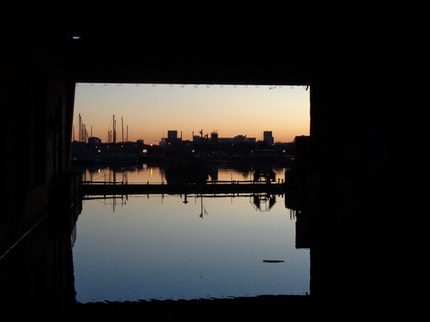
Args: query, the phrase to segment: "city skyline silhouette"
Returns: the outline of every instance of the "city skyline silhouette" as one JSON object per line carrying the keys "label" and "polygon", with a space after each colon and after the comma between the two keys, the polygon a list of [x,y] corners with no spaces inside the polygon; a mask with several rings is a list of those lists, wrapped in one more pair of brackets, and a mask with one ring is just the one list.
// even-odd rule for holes
{"label": "city skyline silhouette", "polygon": [[305,86],[260,86],[194,85],[142,84],[98,84],[78,83],[76,87],[73,131],[75,140],[79,140],[79,116],[86,129],[87,136],[99,137],[103,142],[109,142],[109,135],[115,127],[117,141],[135,141],[143,139],[146,144],[159,144],[160,139],[167,137],[168,130],[177,130],[183,140],[191,140],[202,131],[209,136],[213,132],[217,132],[220,137],[232,137],[241,135],[262,140],[264,131],[271,130],[277,142],[292,142],[295,136],[309,134],[309,92]]}

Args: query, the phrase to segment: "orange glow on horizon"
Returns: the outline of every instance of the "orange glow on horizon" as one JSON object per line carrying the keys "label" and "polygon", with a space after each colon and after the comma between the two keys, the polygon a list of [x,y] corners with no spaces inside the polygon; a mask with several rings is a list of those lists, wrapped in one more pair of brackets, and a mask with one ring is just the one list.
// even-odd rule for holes
{"label": "orange glow on horizon", "polygon": [[192,140],[192,135],[199,135],[202,129],[204,135],[216,131],[221,139],[240,135],[261,140],[264,131],[272,131],[275,142],[292,142],[297,135],[309,135],[310,115],[309,91],[303,86],[272,86],[195,85],[133,84],[98,84],[78,83],[76,87],[74,113],[73,136],[77,141],[79,134],[79,115],[81,115],[81,124],[85,127],[87,135],[98,137],[104,142],[109,142],[109,131],[113,131],[113,123],[115,119],[117,141],[143,139],[146,144],[158,144],[161,138],[166,137],[168,130],[177,130],[178,136],[185,140]]}

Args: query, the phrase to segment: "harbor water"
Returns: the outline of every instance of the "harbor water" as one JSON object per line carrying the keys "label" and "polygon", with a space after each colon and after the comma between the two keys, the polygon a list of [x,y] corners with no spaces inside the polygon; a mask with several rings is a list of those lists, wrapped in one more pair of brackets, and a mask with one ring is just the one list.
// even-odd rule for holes
{"label": "harbor water", "polygon": [[[106,301],[120,301],[211,298],[218,298],[265,295],[302,295],[309,292],[310,278],[310,262],[309,249],[296,247],[296,217],[294,211],[286,207],[283,194],[277,195],[249,193],[247,194],[139,195],[94,197],[83,200],[83,207],[76,224],[73,236],[73,253],[76,299],[82,303]],[[120,171],[107,167],[103,168],[83,169],[83,179],[96,181],[159,182],[164,180],[162,169],[156,166],[143,166],[138,169],[132,167]],[[225,168],[217,170],[217,180],[248,180],[252,175],[252,171]],[[284,177],[285,168],[274,169],[278,180]]]}

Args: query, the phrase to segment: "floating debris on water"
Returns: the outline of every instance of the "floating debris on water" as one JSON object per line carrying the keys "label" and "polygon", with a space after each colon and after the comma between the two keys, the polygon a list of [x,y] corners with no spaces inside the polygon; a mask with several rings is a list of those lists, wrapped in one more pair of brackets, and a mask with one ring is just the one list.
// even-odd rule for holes
{"label": "floating debris on water", "polygon": [[284,260],[263,260],[263,263],[278,263],[285,262]]}

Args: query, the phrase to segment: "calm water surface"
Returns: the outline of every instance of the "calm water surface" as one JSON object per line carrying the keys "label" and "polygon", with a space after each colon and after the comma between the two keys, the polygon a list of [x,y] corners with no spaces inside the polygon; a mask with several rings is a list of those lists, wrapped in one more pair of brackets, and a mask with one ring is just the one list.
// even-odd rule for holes
{"label": "calm water surface", "polygon": [[[283,195],[249,195],[136,195],[114,199],[83,200],[83,209],[77,221],[73,251],[76,297],[79,302],[173,299],[218,298],[244,296],[295,294],[302,295],[309,291],[310,268],[309,249],[295,249],[295,219],[293,211],[285,207]],[[277,260],[274,264],[265,260]],[[128,178],[134,175],[127,173]]]}
{"label": "calm water surface", "polygon": [[[151,165],[144,164],[137,166],[107,166],[103,167],[99,166],[80,168],[76,168],[83,173],[83,180],[87,181],[108,182],[148,183],[161,183],[162,181],[166,182],[165,172],[162,167]],[[210,168],[209,173],[208,180],[252,180],[255,167],[244,165],[241,167],[238,166],[234,168],[228,167],[223,167],[218,165]],[[285,168],[281,167],[272,167],[276,180],[284,180]]]}

